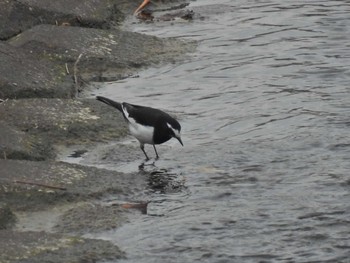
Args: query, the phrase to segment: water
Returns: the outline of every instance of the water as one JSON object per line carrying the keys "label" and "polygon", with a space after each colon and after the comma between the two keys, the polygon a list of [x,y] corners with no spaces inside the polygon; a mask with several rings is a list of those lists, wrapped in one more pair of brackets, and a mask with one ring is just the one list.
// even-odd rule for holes
{"label": "water", "polygon": [[[182,123],[184,148],[175,140],[158,147],[161,157],[154,169],[165,170],[173,176],[168,180],[182,186],[162,191],[149,191],[147,197],[150,201],[148,215],[141,215],[119,229],[99,236],[118,244],[127,253],[127,259],[120,262],[336,262],[350,262],[350,105],[350,3],[346,1],[237,1],[219,0],[209,7],[214,1],[202,0],[191,4],[194,10],[201,10],[206,19],[189,22],[162,22],[151,24],[126,24],[127,29],[163,37],[173,37],[199,41],[198,50],[183,62],[146,70],[139,73],[140,77],[109,84],[98,93],[119,100],[166,109],[176,114]],[[118,165],[119,169],[137,172],[138,160]],[[150,146],[147,151],[154,154]]]}

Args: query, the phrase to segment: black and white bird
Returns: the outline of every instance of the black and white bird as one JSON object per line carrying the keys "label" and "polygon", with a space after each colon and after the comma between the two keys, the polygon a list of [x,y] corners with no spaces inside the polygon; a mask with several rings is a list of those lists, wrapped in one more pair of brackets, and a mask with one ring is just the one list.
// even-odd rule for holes
{"label": "black and white bird", "polygon": [[158,109],[126,103],[127,102],[120,103],[101,96],[97,96],[96,99],[118,109],[123,115],[128,124],[130,132],[140,143],[140,147],[146,157],[146,160],[150,160],[145,151],[144,146],[146,144],[152,144],[156,154],[156,158],[159,158],[155,145],[164,143],[172,138],[176,138],[180,143],[183,146],[181,138],[181,126],[178,121],[166,113]]}

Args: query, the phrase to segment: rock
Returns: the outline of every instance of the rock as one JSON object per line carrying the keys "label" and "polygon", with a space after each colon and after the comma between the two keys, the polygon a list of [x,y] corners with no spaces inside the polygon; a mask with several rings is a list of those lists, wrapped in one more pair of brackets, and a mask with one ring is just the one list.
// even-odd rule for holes
{"label": "rock", "polygon": [[124,19],[124,15],[121,10],[125,12],[131,12],[131,7],[119,2],[124,1],[101,0],[80,1],[64,0],[49,1],[45,0],[24,0],[8,1],[0,1],[0,40],[6,40],[38,24],[68,25],[85,27],[102,28],[110,28],[120,22]]}
{"label": "rock", "polygon": [[60,233],[79,234],[94,233],[111,230],[121,226],[123,223],[127,222],[126,209],[122,208],[121,205],[108,205],[96,203],[79,203],[72,208],[62,214],[59,219],[59,222],[54,226],[53,230]]}
{"label": "rock", "polygon": [[[94,0],[86,1],[64,0],[51,1],[43,0],[0,0],[0,121],[0,262],[88,262],[113,261],[125,257],[118,247],[107,241],[71,236],[99,232],[118,227],[128,220],[125,209],[119,204],[119,200],[143,203],[148,198],[147,191],[155,185],[147,173],[124,174],[114,171],[54,161],[58,149],[77,145],[81,153],[87,153],[87,148],[97,147],[96,142],[110,142],[126,135],[127,129],[121,114],[106,105],[91,99],[71,99],[76,96],[78,86],[74,82],[76,77],[87,81],[94,80],[119,79],[134,73],[142,67],[178,59],[180,55],[193,50],[194,45],[174,39],[161,39],[151,36],[117,30],[116,25],[139,5],[141,0]],[[135,157],[128,147],[105,153],[104,158],[110,154],[127,158]],[[111,196],[117,201],[111,205],[104,200]],[[157,190],[165,188],[167,184],[162,181],[161,186],[156,185]],[[98,161],[102,155],[94,153]],[[168,4],[172,0],[163,0]]]}
{"label": "rock", "polygon": [[92,262],[121,259],[125,257],[124,253],[119,248],[108,241],[93,239],[88,239],[71,236],[65,236],[61,234],[56,234],[50,233],[29,231],[25,232],[2,230],[0,233],[0,248],[1,262],[17,262],[24,263],[55,262],[59,263],[72,262]]}
{"label": "rock", "polygon": [[[71,75],[74,75],[74,64],[78,61],[76,68],[83,77],[84,80],[97,80],[105,74],[112,74],[118,78],[122,77],[138,70],[140,67],[147,66],[165,61],[172,61],[180,55],[193,50],[194,45],[175,39],[162,39],[152,36],[136,33],[118,30],[105,30],[76,27],[68,27],[48,25],[38,25],[26,31],[14,38],[9,42],[13,46],[21,48],[40,57],[44,57],[61,65],[67,64]],[[82,54],[80,60],[77,58]]]}
{"label": "rock", "polygon": [[16,217],[11,210],[6,204],[2,203],[0,203],[0,231],[4,229],[6,229],[10,228],[14,225],[16,221]]}
{"label": "rock", "polygon": [[169,12],[157,12],[157,16],[154,16],[152,11],[147,9],[148,10],[141,11],[138,15],[137,17],[141,20],[146,21],[158,22],[163,21],[174,21],[179,19],[183,20],[187,20],[189,21],[193,20],[194,15],[195,15],[193,10],[185,9],[178,10]]}
{"label": "rock", "polygon": [[54,157],[54,151],[52,147],[48,141],[44,141],[18,129],[15,128],[8,125],[4,122],[0,120],[0,158],[7,159],[18,159],[35,160],[39,161],[41,160],[50,159]]}
{"label": "rock", "polygon": [[72,80],[67,77],[64,67],[46,60],[39,59],[28,52],[14,47],[0,41],[0,58],[1,64],[0,71],[0,99],[31,97],[53,97],[70,98],[74,93],[74,86]]}
{"label": "rock", "polygon": [[[77,100],[53,99],[23,99],[19,100],[9,100],[0,104],[0,122],[5,128],[0,130],[0,151],[0,158],[8,158],[36,160],[51,159],[55,156],[52,146],[61,144],[66,145],[78,145],[82,144],[87,145],[96,142],[101,142],[113,139],[116,140],[127,134],[127,128],[121,114],[111,110],[108,106],[101,103],[93,99]],[[8,125],[3,125],[5,121]]]}
{"label": "rock", "polygon": [[81,83],[81,78],[85,81],[100,81],[121,79],[131,75],[141,67],[150,65],[164,61],[168,62],[178,58],[182,54],[193,50],[195,45],[174,39],[162,39],[152,36],[118,30],[106,30],[73,26],[57,26],[52,24],[65,25],[75,25],[105,28],[112,28],[116,20],[115,16],[120,18],[119,9],[129,12],[137,1],[94,0],[87,3],[79,1],[63,0],[54,1],[38,0],[19,0],[17,1],[1,1],[0,6],[0,39],[6,39],[10,36],[17,35],[6,42],[0,42],[0,60],[4,66],[0,67],[0,99],[13,98],[31,98],[35,97],[54,98],[70,98],[75,96]]}
{"label": "rock", "polygon": [[46,209],[50,206],[80,201],[85,201],[112,195],[124,199],[135,198],[135,196],[139,196],[146,186],[146,181],[144,176],[137,174],[133,175],[123,174],[118,172],[73,164],[54,162],[45,162],[14,160],[0,160],[0,200],[8,205],[14,211],[29,211],[31,212]]}
{"label": "rock", "polygon": [[[156,1],[151,1],[142,9],[138,11],[140,12],[144,11],[148,12],[149,11],[153,13],[154,12],[159,12],[166,11],[177,10],[182,9],[189,5],[189,1],[183,0],[154,0]],[[141,1],[139,1],[137,7],[143,2]]]}
{"label": "rock", "polygon": [[189,3],[184,3],[177,5],[173,5],[169,7],[157,8],[146,8],[140,12],[137,16],[138,19],[142,21],[151,22],[182,21],[186,20],[190,21],[195,20],[203,20],[210,16],[223,14],[229,10],[234,10],[234,7],[229,5],[223,4],[212,4],[200,6],[194,6],[189,9],[187,7]]}

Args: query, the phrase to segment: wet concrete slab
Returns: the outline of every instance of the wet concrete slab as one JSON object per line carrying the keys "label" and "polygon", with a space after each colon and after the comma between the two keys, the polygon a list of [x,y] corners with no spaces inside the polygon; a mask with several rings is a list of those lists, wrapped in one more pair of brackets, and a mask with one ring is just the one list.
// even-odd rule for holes
{"label": "wet concrete slab", "polygon": [[124,257],[123,252],[115,245],[108,241],[93,239],[88,239],[74,236],[70,236],[54,233],[30,231],[23,232],[19,231],[3,230],[0,233],[0,254],[1,262],[5,263],[12,262],[30,263],[45,262],[95,262],[99,260],[116,260]]}
{"label": "wet concrete slab", "polygon": [[[63,149],[79,149],[73,154],[79,156],[103,144],[108,145],[122,139],[127,133],[127,128],[121,114],[96,100],[79,98],[82,89],[95,89],[90,81],[114,80],[127,77],[141,69],[153,65],[159,65],[181,59],[186,52],[191,52],[195,47],[194,43],[188,43],[175,39],[160,38],[119,30],[118,24],[138,6],[138,1],[110,0],[96,0],[88,2],[59,0],[51,3],[40,0],[21,0],[0,2],[0,59],[5,66],[0,68],[0,262],[93,262],[119,259],[126,256],[117,246],[108,241],[86,238],[90,234],[113,230],[136,217],[147,214],[147,192],[154,187],[154,179],[149,172],[134,169],[128,173],[117,172],[120,163],[131,159],[131,165],[138,165],[139,148],[129,147],[107,152],[117,160],[115,169],[110,170],[59,161],[57,157]],[[96,157],[97,163],[105,157],[98,152]]]}
{"label": "wet concrete slab", "polygon": [[10,100],[0,103],[0,125],[4,128],[0,130],[0,137],[3,142],[0,146],[1,154],[1,158],[6,158],[36,160],[43,160],[52,159],[56,156],[55,144],[69,145],[74,144],[91,144],[94,142],[103,142],[112,139],[116,140],[127,134],[127,128],[121,115],[111,110],[106,106],[93,99],[78,100],[52,99],[23,99],[21,100]]}
{"label": "wet concrete slab", "polygon": [[[46,162],[15,160],[0,160],[0,173],[1,177],[0,186],[1,213],[0,222],[0,248],[1,262],[54,262],[94,262],[99,259],[114,259],[122,257],[123,253],[114,245],[107,241],[82,238],[83,234],[112,230],[127,222],[129,213],[136,213],[141,214],[141,212],[125,208],[122,204],[126,202],[133,202],[145,188],[146,180],[140,175],[123,174],[118,172],[72,164],[55,162]],[[109,199],[121,201],[110,203]]]}

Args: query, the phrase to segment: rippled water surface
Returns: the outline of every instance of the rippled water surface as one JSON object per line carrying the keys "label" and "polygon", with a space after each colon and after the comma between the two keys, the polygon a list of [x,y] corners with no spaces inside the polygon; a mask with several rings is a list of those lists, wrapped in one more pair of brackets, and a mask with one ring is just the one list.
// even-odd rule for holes
{"label": "rippled water surface", "polygon": [[[214,1],[204,0],[191,3],[191,7],[204,18],[189,22],[162,22],[147,24],[129,23],[126,27],[130,30],[163,37],[174,37],[198,41],[198,49],[184,61],[140,72],[139,77],[108,84],[99,94],[118,100],[165,109],[176,114],[182,123],[184,148],[175,139],[158,148],[161,156],[154,169],[165,172],[165,187],[148,193],[149,204],[148,215],[141,215],[122,227],[103,236],[119,245],[126,253],[129,262],[350,262],[350,55],[350,3],[346,1],[242,1],[224,0]],[[121,164],[121,169],[137,171],[138,161]],[[153,156],[152,146],[145,149]],[[130,144],[139,145],[130,138]]]}

